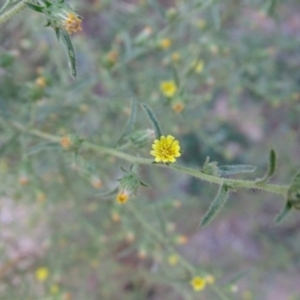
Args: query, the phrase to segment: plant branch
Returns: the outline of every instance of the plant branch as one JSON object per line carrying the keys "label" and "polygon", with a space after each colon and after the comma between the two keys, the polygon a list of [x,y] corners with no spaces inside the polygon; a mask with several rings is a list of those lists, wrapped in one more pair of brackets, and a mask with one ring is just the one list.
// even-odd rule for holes
{"label": "plant branch", "polygon": [[[99,153],[111,155],[130,162],[135,163],[147,165],[153,165],[168,168],[179,171],[186,174],[196,177],[202,180],[220,185],[224,183],[226,185],[233,186],[237,188],[257,189],[275,193],[281,195],[286,196],[288,189],[288,185],[280,185],[264,183],[258,183],[254,181],[233,179],[229,179],[221,177],[212,176],[204,173],[199,170],[189,168],[176,164],[172,164],[168,165],[164,164],[155,164],[152,159],[137,157],[130,154],[124,153],[115,149],[83,141],[81,146],[86,149],[94,150],[94,151]],[[53,142],[60,142],[61,137],[57,136],[34,129],[28,128],[18,122],[9,120],[5,120],[0,117],[0,121],[5,124],[10,125],[19,131]]]}

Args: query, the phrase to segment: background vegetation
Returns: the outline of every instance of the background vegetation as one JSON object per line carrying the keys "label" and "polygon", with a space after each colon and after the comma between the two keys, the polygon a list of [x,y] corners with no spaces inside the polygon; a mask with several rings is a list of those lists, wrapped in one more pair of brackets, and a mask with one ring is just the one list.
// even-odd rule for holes
{"label": "background vegetation", "polygon": [[[267,167],[269,149],[273,147],[279,156],[277,171],[272,181],[287,185],[299,168],[300,52],[300,6],[298,1],[249,0],[245,1],[155,0],[98,0],[82,1],[72,0],[70,4],[82,18],[82,31],[71,36],[77,55],[77,80],[72,79],[64,46],[57,41],[54,30],[45,26],[45,16],[27,8],[0,28],[0,194],[0,299],[62,299],[66,300],[99,299],[156,299],[254,299],[273,300],[300,299],[299,274],[300,270],[299,215],[295,210],[279,225],[274,226],[273,219],[285,203],[280,195],[254,190],[239,190],[230,196],[224,208],[208,227],[199,229],[199,223],[217,192],[217,187],[173,170],[149,165],[138,166],[139,177],[151,187],[140,187],[136,198],[132,197],[123,206],[116,202],[116,193],[104,198],[102,193],[119,187],[119,180],[132,163],[88,148],[69,152],[57,142],[62,137],[79,138],[96,144],[115,148],[138,157],[150,158],[152,125],[139,105],[133,130],[119,140],[131,114],[132,102],[145,103],[155,112],[166,135],[173,135],[179,140],[183,153],[178,160],[179,164],[200,170],[207,156],[221,165],[232,164],[256,165],[257,172],[238,177],[253,179],[263,175]],[[190,282],[194,276],[213,276],[214,282],[201,291],[196,292]],[[177,92],[167,97],[161,83],[170,81],[176,84]],[[149,140],[137,141],[136,136],[142,131]],[[51,136],[36,134],[35,129]]]}

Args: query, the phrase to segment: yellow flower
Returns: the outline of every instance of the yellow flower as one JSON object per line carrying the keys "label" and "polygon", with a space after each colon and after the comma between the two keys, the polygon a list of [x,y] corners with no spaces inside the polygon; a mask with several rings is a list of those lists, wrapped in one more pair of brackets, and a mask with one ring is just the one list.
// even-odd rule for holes
{"label": "yellow flower", "polygon": [[123,204],[127,202],[129,198],[129,195],[127,191],[125,190],[120,192],[119,192],[117,196],[117,199],[118,203]]}
{"label": "yellow flower", "polygon": [[82,22],[80,18],[73,13],[68,13],[67,17],[65,19],[64,24],[64,28],[68,33],[69,34],[75,33],[82,30],[81,26],[81,22]]}
{"label": "yellow flower", "polygon": [[59,288],[57,284],[52,284],[54,285],[51,285],[50,289],[50,293],[53,295],[57,294],[59,292]]}
{"label": "yellow flower", "polygon": [[38,281],[43,282],[48,278],[49,274],[49,272],[47,268],[43,267],[39,268],[35,271],[35,276]]}
{"label": "yellow flower", "polygon": [[164,96],[169,97],[173,97],[175,94],[177,90],[177,87],[174,81],[165,81],[160,84],[160,88]]}
{"label": "yellow flower", "polygon": [[65,136],[61,138],[60,141],[61,146],[65,149],[69,149],[71,146],[71,141],[69,137],[67,136]]}
{"label": "yellow flower", "polygon": [[196,23],[197,25],[200,29],[204,29],[206,25],[206,21],[204,19],[201,18],[199,19],[198,20]]}
{"label": "yellow flower", "polygon": [[174,254],[168,257],[168,263],[173,266],[177,265],[179,260],[179,259],[178,255]]}
{"label": "yellow flower", "polygon": [[171,56],[171,57],[174,62],[178,62],[180,59],[181,58],[179,52],[173,52]]}
{"label": "yellow flower", "polygon": [[198,61],[195,65],[195,69],[194,67],[195,73],[199,74],[203,71],[204,67],[204,62],[205,61],[202,60]]}
{"label": "yellow flower", "polygon": [[165,50],[169,48],[172,44],[172,41],[170,39],[164,38],[166,39],[162,39],[160,43],[161,48]]}
{"label": "yellow flower", "polygon": [[38,77],[35,82],[38,87],[41,88],[45,88],[46,86],[46,79],[43,77]]}
{"label": "yellow flower", "polygon": [[190,283],[192,286],[194,291],[200,291],[204,289],[206,284],[206,280],[204,278],[197,276],[193,278],[190,282]]}
{"label": "yellow flower", "polygon": [[209,276],[208,274],[205,278],[206,283],[211,284],[212,284],[216,281],[215,280],[214,276],[213,276],[209,274]]}
{"label": "yellow flower", "polygon": [[170,135],[166,136],[168,137],[162,136],[161,136],[160,140],[155,140],[152,146],[153,150],[149,153],[155,157],[155,162],[159,162],[161,161],[165,163],[168,162],[174,162],[176,161],[175,157],[179,157],[181,155],[179,141],[174,139],[174,137]]}
{"label": "yellow flower", "polygon": [[178,113],[182,112],[184,108],[184,104],[181,102],[176,102],[178,103],[174,103],[172,107],[173,111],[177,113]]}

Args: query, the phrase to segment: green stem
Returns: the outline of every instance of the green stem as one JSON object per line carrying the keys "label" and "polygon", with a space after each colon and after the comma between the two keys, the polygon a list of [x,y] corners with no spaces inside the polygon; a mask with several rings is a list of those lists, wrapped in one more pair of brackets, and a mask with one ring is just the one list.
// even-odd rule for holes
{"label": "green stem", "polygon": [[[124,153],[112,148],[106,147],[100,145],[96,145],[89,142],[83,142],[82,147],[86,149],[90,149],[95,151],[99,153],[111,155],[130,162],[133,163],[148,165],[153,165],[168,168],[179,171],[186,174],[196,177],[202,180],[220,185],[223,183],[237,188],[258,189],[267,191],[286,196],[289,187],[286,185],[280,185],[264,183],[256,183],[255,181],[251,181],[234,179],[230,179],[222,178],[210,175],[204,173],[199,170],[188,168],[180,165],[174,164],[167,165],[165,164],[154,164],[152,159],[137,157],[130,154]],[[20,131],[34,136],[39,137],[52,142],[60,142],[60,137],[48,133],[42,132],[38,130],[28,128],[19,123],[15,121],[7,121],[0,117],[0,121],[3,123],[8,124]]]}
{"label": "green stem", "polygon": [[0,25],[1,25],[7,21],[27,7],[26,5],[26,1],[25,0],[21,0],[18,4],[15,5],[10,9],[4,13],[0,16]]}

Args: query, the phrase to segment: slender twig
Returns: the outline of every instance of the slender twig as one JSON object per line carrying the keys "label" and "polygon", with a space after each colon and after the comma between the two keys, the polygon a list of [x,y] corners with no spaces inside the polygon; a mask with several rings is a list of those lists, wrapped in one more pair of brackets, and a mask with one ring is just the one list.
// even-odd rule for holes
{"label": "slender twig", "polygon": [[[255,181],[232,179],[223,178],[210,175],[204,173],[199,170],[189,168],[176,164],[172,164],[168,165],[164,164],[155,164],[152,159],[137,157],[130,154],[124,153],[115,149],[83,141],[82,146],[83,148],[93,150],[96,152],[109,155],[114,156],[127,161],[133,163],[163,167],[173,169],[181,172],[198,178],[202,180],[220,185],[223,183],[226,185],[233,186],[237,188],[257,189],[275,193],[285,196],[288,189],[288,185],[280,185],[264,183],[256,183]],[[34,129],[28,128],[18,122],[4,119],[0,117],[0,121],[5,124],[10,125],[16,129],[22,132],[53,142],[60,142],[61,137],[57,136]]]}

